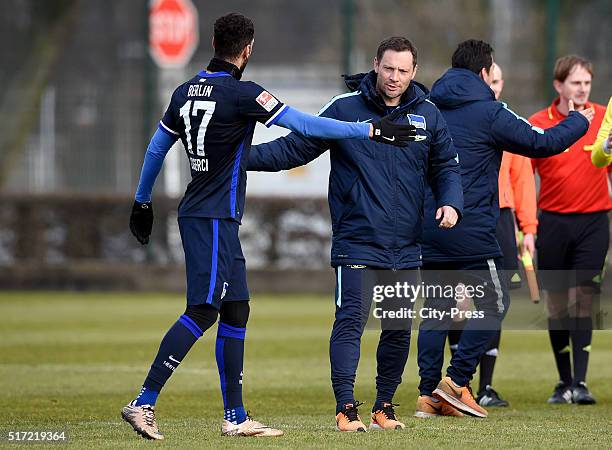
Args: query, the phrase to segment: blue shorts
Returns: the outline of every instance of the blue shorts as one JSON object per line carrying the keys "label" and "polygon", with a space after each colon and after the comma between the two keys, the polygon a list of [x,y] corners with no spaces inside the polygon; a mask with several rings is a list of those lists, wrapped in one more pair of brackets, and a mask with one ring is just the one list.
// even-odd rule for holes
{"label": "blue shorts", "polygon": [[249,294],[247,285],[245,259],[243,255],[238,235],[239,223],[232,220],[188,217],[183,217],[178,219],[179,226],[185,257],[187,285],[187,305],[209,304],[219,309],[222,302],[229,301],[249,301]]}

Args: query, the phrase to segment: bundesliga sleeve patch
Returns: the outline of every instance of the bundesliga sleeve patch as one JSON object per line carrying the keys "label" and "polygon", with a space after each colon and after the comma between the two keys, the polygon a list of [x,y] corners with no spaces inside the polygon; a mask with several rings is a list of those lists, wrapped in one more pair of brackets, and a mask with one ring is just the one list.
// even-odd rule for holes
{"label": "bundesliga sleeve patch", "polygon": [[264,91],[255,99],[267,112],[271,112],[279,103],[279,102],[276,98],[266,91]]}

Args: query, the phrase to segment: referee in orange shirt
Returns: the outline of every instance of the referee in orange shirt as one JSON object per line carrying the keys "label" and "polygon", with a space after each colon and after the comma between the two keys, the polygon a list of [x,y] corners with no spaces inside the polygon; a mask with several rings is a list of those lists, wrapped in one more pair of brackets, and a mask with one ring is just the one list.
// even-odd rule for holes
{"label": "referee in orange shirt", "polygon": [[598,168],[591,164],[591,150],[605,113],[605,106],[588,102],[593,71],[591,62],[581,56],[569,55],[557,60],[554,71],[554,87],[559,96],[550,106],[534,114],[529,120],[535,126],[545,129],[560,123],[568,113],[568,102],[573,100],[576,110],[592,109],[594,116],[587,133],[565,152],[549,158],[531,161],[541,180],[538,206],[541,211],[538,229],[537,249],[540,278],[546,291],[549,320],[549,335],[560,379],[548,403],[563,403],[594,404],[595,400],[585,384],[592,334],[592,308],[594,297],[599,294],[599,286],[609,244],[609,226],[607,213],[612,207],[608,192],[607,170]]}

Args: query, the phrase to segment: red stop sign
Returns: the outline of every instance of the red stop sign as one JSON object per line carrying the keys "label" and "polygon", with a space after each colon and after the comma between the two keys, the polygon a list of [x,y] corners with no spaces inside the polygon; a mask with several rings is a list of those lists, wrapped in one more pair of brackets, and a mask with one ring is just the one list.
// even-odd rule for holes
{"label": "red stop sign", "polygon": [[149,47],[151,55],[158,66],[166,68],[178,68],[183,67],[188,63],[198,44],[199,37],[198,28],[198,14],[191,0],[151,0],[149,11]]}

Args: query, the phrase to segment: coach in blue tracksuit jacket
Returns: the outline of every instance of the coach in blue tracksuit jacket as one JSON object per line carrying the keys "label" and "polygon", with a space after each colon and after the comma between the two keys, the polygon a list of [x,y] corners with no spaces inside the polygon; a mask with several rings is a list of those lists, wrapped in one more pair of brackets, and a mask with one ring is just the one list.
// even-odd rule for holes
{"label": "coach in blue tracksuit jacket", "polygon": [[[503,150],[531,157],[546,157],[561,153],[588,130],[589,120],[579,112],[571,112],[567,118],[557,126],[544,131],[531,125],[495,99],[494,93],[487,84],[492,76],[492,49],[486,42],[470,40],[460,44],[453,57],[452,67],[432,87],[430,98],[439,108],[447,123],[459,156],[464,196],[464,209],[462,221],[454,228],[441,233],[430,216],[435,207],[435,197],[431,193],[426,200],[423,245],[424,273],[430,282],[449,282],[450,278],[440,274],[466,270],[456,282],[487,284],[485,298],[474,297],[475,306],[486,314],[484,318],[469,320],[448,369],[447,374],[457,386],[464,387],[470,380],[492,336],[498,328],[509,304],[504,278],[496,273],[503,268],[501,262],[502,254],[495,236],[499,213],[498,194],[498,175]],[[421,395],[431,396],[440,380],[447,329],[432,321],[424,320],[418,339]],[[465,409],[468,414],[479,415]]]}
{"label": "coach in blue tracksuit jacket", "polygon": [[[386,57],[408,55],[410,64],[409,70],[416,70],[416,50],[406,38],[391,38],[380,44],[375,62],[376,71],[345,78],[351,92],[336,97],[321,110],[320,116],[355,122],[374,120],[393,111],[403,111],[399,120],[412,122],[417,128],[416,141],[400,149],[385,145],[365,143],[357,140],[326,141],[302,137],[294,134],[252,148],[247,170],[270,171],[287,170],[310,162],[329,149],[331,162],[328,198],[331,215],[333,237],[330,261],[337,273],[336,304],[336,317],[330,343],[332,382],[337,403],[337,414],[341,414],[346,405],[355,406],[353,387],[359,356],[359,345],[364,325],[362,310],[368,311],[372,297],[371,292],[361,295],[361,279],[369,269],[417,269],[421,264],[421,243],[425,189],[427,185],[431,186],[438,210],[443,206],[460,215],[463,205],[461,182],[455,151],[444,120],[436,106],[427,99],[427,88],[409,79],[400,98],[393,84],[388,92],[384,92],[382,73],[386,66]],[[410,329],[403,331],[382,331],[378,352],[377,402],[372,410],[381,409],[383,404],[390,403],[401,378],[408,352]],[[399,102],[398,106],[389,106],[388,98],[395,89]],[[441,212],[433,210],[431,219]]]}

